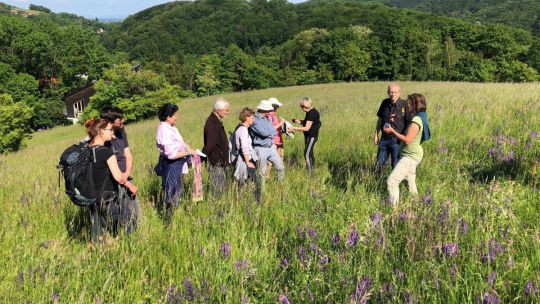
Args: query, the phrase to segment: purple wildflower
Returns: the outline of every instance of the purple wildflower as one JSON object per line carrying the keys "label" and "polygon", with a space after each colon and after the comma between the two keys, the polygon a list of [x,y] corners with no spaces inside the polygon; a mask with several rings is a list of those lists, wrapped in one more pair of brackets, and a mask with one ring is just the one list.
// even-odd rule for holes
{"label": "purple wildflower", "polygon": [[310,250],[311,250],[315,252],[319,251],[320,248],[319,247],[315,242],[310,242]]}
{"label": "purple wildflower", "polygon": [[235,270],[238,271],[236,272],[245,270],[248,266],[248,261],[245,259],[241,260],[243,261],[237,260],[235,264]]}
{"label": "purple wildflower", "polygon": [[536,297],[536,296],[538,293],[538,289],[535,285],[532,280],[529,280],[525,286],[524,290],[527,297]]}
{"label": "purple wildflower", "polygon": [[381,293],[385,295],[388,295],[393,296],[395,292],[395,288],[393,284],[385,282],[386,283],[383,283],[381,287],[380,292]]}
{"label": "purple wildflower", "polygon": [[370,219],[371,217],[372,222],[376,225],[380,222],[382,218],[380,214],[378,212],[374,212],[371,216]]}
{"label": "purple wildflower", "polygon": [[352,227],[350,232],[349,234],[348,243],[351,247],[355,246],[357,242],[359,237],[358,232],[356,229],[356,227]]}
{"label": "purple wildflower", "polygon": [[489,154],[491,158],[495,158],[496,154],[496,149],[492,147],[492,148],[489,149]]}
{"label": "purple wildflower", "polygon": [[493,271],[487,276],[486,281],[487,285],[491,287],[492,288],[494,288],[496,279],[496,271]]}
{"label": "purple wildflower", "polygon": [[329,255],[323,255],[323,256],[319,258],[319,262],[318,262],[320,267],[323,268],[325,268],[328,264],[330,260],[328,256]]}
{"label": "purple wildflower", "polygon": [[283,304],[290,304],[289,300],[287,298],[284,294],[280,294],[279,299],[280,303]]}
{"label": "purple wildflower", "polygon": [[53,293],[53,297],[52,299],[54,304],[58,304],[59,302],[59,294],[56,292]]}
{"label": "purple wildflower", "polygon": [[405,278],[405,274],[399,269],[398,268],[394,269],[394,275],[401,280],[403,280]]}
{"label": "purple wildflower", "polygon": [[434,253],[437,255],[442,256],[444,255],[448,258],[457,256],[459,253],[459,245],[456,243],[447,243],[445,244],[433,246]]}
{"label": "purple wildflower", "polygon": [[305,230],[304,232],[299,226],[296,226],[295,229],[299,238],[302,239],[304,239],[306,236]]}
{"label": "purple wildflower", "polygon": [[529,148],[530,150],[532,146],[532,142],[530,141],[528,141],[525,146],[525,149],[529,150]]}
{"label": "purple wildflower", "polygon": [[467,234],[468,230],[468,223],[462,218],[460,218],[459,221],[460,230],[461,230],[463,234]]}
{"label": "purple wildflower", "polygon": [[219,252],[221,256],[225,259],[227,259],[230,257],[231,251],[231,247],[229,243],[225,242],[223,242],[220,246],[220,250]]}
{"label": "purple wildflower", "polygon": [[335,233],[331,238],[331,242],[334,247],[338,246],[340,242],[340,238],[339,233]]}
{"label": "purple wildflower", "polygon": [[486,292],[482,295],[478,295],[477,300],[477,304],[499,304],[500,302],[499,298],[495,291],[493,289],[492,291]]}
{"label": "purple wildflower", "polygon": [[351,303],[358,303],[365,304],[369,298],[369,293],[372,287],[372,283],[370,279],[367,277],[363,277],[361,281],[357,284],[355,291],[351,296],[350,299],[351,299]]}
{"label": "purple wildflower", "polygon": [[533,131],[530,133],[530,137],[533,138],[533,139],[538,137],[538,132],[537,131]]}
{"label": "purple wildflower", "polygon": [[514,152],[512,149],[502,160],[505,162],[512,162],[516,160],[515,155],[514,157]]}
{"label": "purple wildflower", "polygon": [[191,281],[187,278],[185,278],[183,282],[184,288],[184,296],[186,300],[190,302],[194,302],[195,300],[196,295],[195,294],[195,290]]}
{"label": "purple wildflower", "polygon": [[316,238],[317,234],[317,232],[315,228],[308,228],[307,231],[308,231],[308,235],[312,238]]}
{"label": "purple wildflower", "polygon": [[517,142],[515,138],[511,137],[509,138],[509,142],[511,145],[515,145]]}
{"label": "purple wildflower", "polygon": [[405,291],[404,296],[405,303],[409,304],[413,304],[414,303],[414,299],[411,294],[407,291]]}
{"label": "purple wildflower", "polygon": [[282,268],[286,268],[287,267],[289,263],[287,258],[283,258],[280,263],[280,267]]}
{"label": "purple wildflower", "polygon": [[300,248],[299,246],[298,253],[298,259],[303,263],[305,261],[306,257],[305,249],[301,246]]}
{"label": "purple wildflower", "polygon": [[432,205],[433,203],[433,201],[432,192],[430,188],[422,197],[421,199],[425,205]]}
{"label": "purple wildflower", "polygon": [[101,304],[101,300],[99,296],[98,295],[94,295],[94,298],[95,304]]}
{"label": "purple wildflower", "polygon": [[311,302],[315,301],[314,300],[314,296],[313,293],[310,288],[309,281],[306,285],[306,288]]}
{"label": "purple wildflower", "polygon": [[500,243],[493,238],[491,238],[489,243],[488,246],[489,252],[488,250],[489,259],[490,261],[494,261],[497,255],[501,253],[503,251]]}
{"label": "purple wildflower", "polygon": [[406,221],[407,219],[407,213],[405,212],[401,212],[399,216],[399,219],[402,221]]}
{"label": "purple wildflower", "polygon": [[182,303],[182,293],[178,290],[174,284],[167,289],[167,291],[165,303],[170,304],[178,304]]}
{"label": "purple wildflower", "polygon": [[243,304],[247,304],[249,303],[249,299],[245,296],[246,295],[242,293],[241,299],[241,303]]}

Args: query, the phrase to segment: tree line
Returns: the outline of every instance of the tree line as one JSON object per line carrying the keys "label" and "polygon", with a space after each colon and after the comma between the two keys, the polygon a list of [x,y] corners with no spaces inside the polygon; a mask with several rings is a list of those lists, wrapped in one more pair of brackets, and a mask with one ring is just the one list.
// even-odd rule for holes
{"label": "tree line", "polygon": [[[350,81],[390,80],[498,82],[538,81],[540,68],[540,39],[529,31],[496,24],[479,24],[422,12],[393,8],[380,4],[365,4],[348,1],[315,1],[294,5],[284,0],[200,0],[192,2],[171,2],[148,9],[130,17],[120,24],[108,25],[104,34],[96,34],[94,22],[82,23],[76,18],[58,20],[58,15],[49,13],[42,7],[33,7],[42,13],[41,18],[0,17],[0,87],[2,114],[0,152],[17,150],[32,130],[66,123],[62,98],[67,94],[95,81],[96,93],[83,117],[94,115],[99,107],[107,103],[125,107],[128,120],[135,121],[151,116],[164,100],[178,100],[183,97],[283,86]],[[130,67],[137,63],[143,67],[136,71]]]}

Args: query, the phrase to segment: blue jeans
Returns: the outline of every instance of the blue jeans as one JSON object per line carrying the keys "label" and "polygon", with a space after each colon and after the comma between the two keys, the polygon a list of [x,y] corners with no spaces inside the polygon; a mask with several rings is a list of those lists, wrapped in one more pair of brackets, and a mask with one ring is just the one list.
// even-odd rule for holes
{"label": "blue jeans", "polygon": [[395,168],[399,160],[399,153],[400,141],[396,137],[383,138],[379,141],[377,154],[376,171],[381,172],[384,167],[389,155],[391,156],[391,160],[392,168]]}

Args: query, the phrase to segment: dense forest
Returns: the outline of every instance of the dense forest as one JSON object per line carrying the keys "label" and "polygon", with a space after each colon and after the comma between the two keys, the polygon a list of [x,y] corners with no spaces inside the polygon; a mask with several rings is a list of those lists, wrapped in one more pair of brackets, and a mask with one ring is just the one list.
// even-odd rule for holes
{"label": "dense forest", "polygon": [[359,2],[368,3],[379,2],[387,4],[395,7],[406,8],[436,13],[437,14],[461,18],[471,21],[486,23],[499,23],[525,29],[531,31],[536,35],[540,35],[540,1],[534,0],[479,0],[475,1],[465,0],[453,0],[451,1],[443,0],[356,0]]}
{"label": "dense forest", "polygon": [[[29,10],[17,9],[0,3],[0,111],[2,118],[0,152],[17,150],[32,130],[66,123],[63,112],[63,95],[95,82],[97,92],[83,116],[92,116],[101,104],[110,103],[125,107],[130,120],[143,119],[152,113],[139,110],[143,106],[152,110],[168,99],[271,87],[344,81],[395,80],[428,80],[490,82],[518,82],[539,80],[540,67],[540,37],[528,26],[515,27],[442,16],[433,13],[393,7],[380,3],[362,3],[358,1],[311,1],[299,4],[291,4],[284,0],[200,0],[192,2],[172,2],[150,8],[131,16],[121,23],[107,24],[66,13],[55,14],[45,7],[32,5]],[[412,1],[412,6],[444,14],[455,15],[449,4],[434,2]],[[463,9],[478,12],[491,7],[491,1],[467,1],[478,5],[464,5]],[[538,12],[533,2],[531,8],[523,16]],[[522,0],[515,3],[529,3]]]}

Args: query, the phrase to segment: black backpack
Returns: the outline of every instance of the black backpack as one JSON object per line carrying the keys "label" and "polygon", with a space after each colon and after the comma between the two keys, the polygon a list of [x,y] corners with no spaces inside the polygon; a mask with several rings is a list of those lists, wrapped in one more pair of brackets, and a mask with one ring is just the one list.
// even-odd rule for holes
{"label": "black backpack", "polygon": [[93,180],[92,168],[95,161],[95,151],[101,147],[94,147],[90,148],[83,142],[80,143],[73,145],[68,148],[62,153],[58,166],[64,177],[65,185],[65,193],[69,196],[73,203],[79,206],[86,207],[94,205],[99,197],[99,193],[95,188]]}

